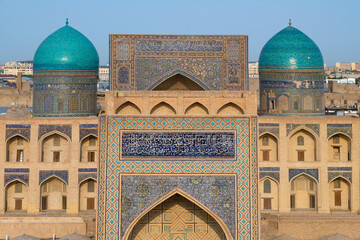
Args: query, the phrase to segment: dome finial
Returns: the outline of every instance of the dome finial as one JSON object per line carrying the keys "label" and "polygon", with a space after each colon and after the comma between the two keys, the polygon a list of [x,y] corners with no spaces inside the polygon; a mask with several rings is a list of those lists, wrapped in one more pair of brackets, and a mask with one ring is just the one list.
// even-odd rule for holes
{"label": "dome finial", "polygon": [[66,18],[66,25],[70,24],[69,23],[68,18]]}
{"label": "dome finial", "polygon": [[292,24],[291,19],[289,19],[289,26],[293,25]]}

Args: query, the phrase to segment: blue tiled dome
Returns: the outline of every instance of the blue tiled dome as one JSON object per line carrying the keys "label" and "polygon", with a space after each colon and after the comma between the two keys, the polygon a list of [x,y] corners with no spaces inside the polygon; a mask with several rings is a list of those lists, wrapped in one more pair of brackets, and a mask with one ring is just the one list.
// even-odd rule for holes
{"label": "blue tiled dome", "polygon": [[99,62],[98,54],[94,46],[85,36],[75,29],[67,25],[66,25],[53,33],[42,42],[35,53],[33,65],[35,70],[98,70]]}
{"label": "blue tiled dome", "polygon": [[305,34],[296,28],[291,26],[288,26],[279,32],[270,39],[263,48],[260,55],[259,62],[259,69],[279,69],[283,68],[287,69],[318,68],[323,69],[323,58],[321,53],[318,47],[313,40],[312,40]]}

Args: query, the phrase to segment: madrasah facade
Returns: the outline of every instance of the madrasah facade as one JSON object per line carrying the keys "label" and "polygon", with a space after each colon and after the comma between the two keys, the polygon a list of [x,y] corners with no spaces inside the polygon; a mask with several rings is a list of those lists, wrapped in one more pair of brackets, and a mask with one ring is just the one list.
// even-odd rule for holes
{"label": "madrasah facade", "polygon": [[109,35],[110,65],[110,91],[106,92],[105,108],[97,112],[96,87],[98,75],[99,58],[95,47],[86,37],[67,24],[42,41],[34,56],[33,113],[20,109],[6,114],[0,121],[0,152],[3,160],[0,171],[0,239],[25,233],[42,238],[51,237],[54,232],[60,237],[72,232],[104,239],[260,239],[260,226],[272,226],[274,236],[284,234],[301,239],[316,239],[329,233],[339,232],[354,237],[359,237],[356,229],[360,224],[357,214],[360,209],[359,187],[360,153],[360,123],[358,117],[324,115],[324,99],[323,58],[318,46],[306,35],[290,24],[271,38],[262,49],[259,60],[260,88],[260,101],[258,110],[257,93],[248,91],[248,37],[244,35],[136,35],[114,34]]}

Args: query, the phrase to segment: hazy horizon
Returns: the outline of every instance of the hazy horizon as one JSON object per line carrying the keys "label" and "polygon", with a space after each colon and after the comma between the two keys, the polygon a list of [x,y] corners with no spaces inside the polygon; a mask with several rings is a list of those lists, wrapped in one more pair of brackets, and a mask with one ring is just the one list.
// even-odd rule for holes
{"label": "hazy horizon", "polygon": [[69,25],[80,31],[91,40],[98,52],[101,65],[106,65],[108,61],[108,34],[178,34],[249,35],[249,61],[257,61],[262,48],[271,37],[288,25],[289,18],[292,19],[293,26],[307,34],[319,47],[328,66],[333,66],[337,62],[360,62],[360,50],[359,46],[360,32],[356,30],[358,11],[360,7],[360,1],[354,0],[337,1],[333,0],[304,1],[288,0],[229,1],[202,0],[194,1],[184,0],[180,2],[172,0],[157,0],[149,1],[143,0],[127,2],[121,1],[70,0],[56,1],[40,0],[32,1],[20,0],[16,1],[6,0],[0,0],[2,12],[0,16],[0,65],[12,61],[32,60],[35,52],[40,43],[49,35],[65,25],[65,19],[69,18]]}

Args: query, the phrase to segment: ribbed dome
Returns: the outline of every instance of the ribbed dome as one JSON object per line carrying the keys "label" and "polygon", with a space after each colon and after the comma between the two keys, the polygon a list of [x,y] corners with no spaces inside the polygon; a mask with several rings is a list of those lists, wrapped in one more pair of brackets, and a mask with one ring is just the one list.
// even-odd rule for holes
{"label": "ribbed dome", "polygon": [[75,29],[67,25],[66,25],[53,33],[42,42],[35,53],[33,65],[35,70],[98,70],[99,62],[98,53],[93,45],[85,36]]}
{"label": "ribbed dome", "polygon": [[292,26],[288,26],[279,32],[270,39],[263,48],[260,54],[259,63],[259,69],[270,69],[279,68],[292,69],[313,68],[311,69],[323,68],[323,58],[321,53],[318,47],[313,40],[312,40],[305,34]]}

